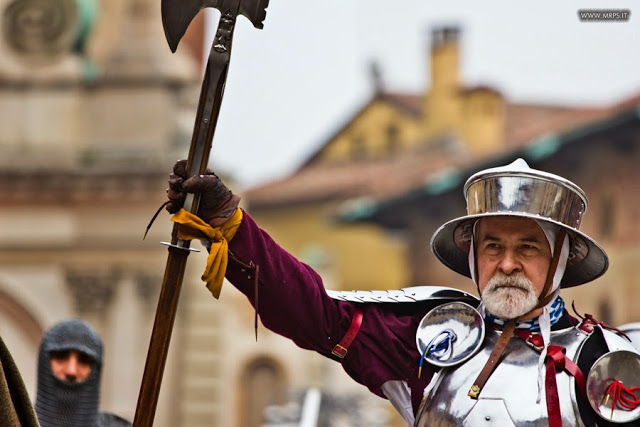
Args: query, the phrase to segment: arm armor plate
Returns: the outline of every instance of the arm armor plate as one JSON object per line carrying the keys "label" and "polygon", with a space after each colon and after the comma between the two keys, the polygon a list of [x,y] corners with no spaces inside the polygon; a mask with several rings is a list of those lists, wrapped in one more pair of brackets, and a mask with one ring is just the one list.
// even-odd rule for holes
{"label": "arm armor plate", "polygon": [[429,286],[418,286],[416,287],[410,287],[397,290],[371,291],[341,291],[327,290],[328,295],[332,298],[337,300],[354,302],[359,303],[409,303],[425,301],[449,301],[453,300],[466,302],[476,307],[479,303],[479,299],[472,295],[457,289],[445,287]]}

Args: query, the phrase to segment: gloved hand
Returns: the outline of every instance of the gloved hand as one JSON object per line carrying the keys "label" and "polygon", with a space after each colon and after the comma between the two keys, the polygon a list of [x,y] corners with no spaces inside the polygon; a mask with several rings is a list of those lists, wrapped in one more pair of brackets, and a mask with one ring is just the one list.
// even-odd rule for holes
{"label": "gloved hand", "polygon": [[186,197],[186,193],[200,193],[200,198],[197,215],[203,220],[213,227],[221,226],[235,211],[240,201],[240,197],[232,193],[213,172],[208,169],[205,175],[195,176],[186,179],[186,160],[180,160],[174,165],[173,172],[169,178],[169,187],[166,192],[170,202],[166,205],[166,209],[173,214],[179,211],[183,206]]}

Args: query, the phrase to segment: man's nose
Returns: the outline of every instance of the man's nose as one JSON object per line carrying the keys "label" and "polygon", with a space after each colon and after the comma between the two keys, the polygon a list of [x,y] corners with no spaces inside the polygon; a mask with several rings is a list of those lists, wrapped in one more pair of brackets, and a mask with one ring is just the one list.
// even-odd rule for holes
{"label": "man's nose", "polygon": [[500,271],[505,274],[508,275],[515,273],[520,272],[522,268],[521,264],[516,255],[510,251],[506,251],[500,261],[499,266]]}
{"label": "man's nose", "polygon": [[71,353],[65,365],[65,373],[64,371],[65,376],[68,381],[75,381],[78,376],[78,372],[79,364],[78,355],[74,353]]}

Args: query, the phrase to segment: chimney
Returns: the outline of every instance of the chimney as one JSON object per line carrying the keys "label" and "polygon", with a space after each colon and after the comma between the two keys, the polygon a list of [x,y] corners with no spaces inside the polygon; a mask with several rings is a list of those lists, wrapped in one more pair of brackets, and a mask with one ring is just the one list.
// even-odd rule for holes
{"label": "chimney", "polygon": [[431,53],[431,86],[432,90],[457,90],[459,86],[459,81],[458,77],[459,71],[459,47],[458,42],[460,34],[459,28],[455,26],[442,26],[432,30]]}
{"label": "chimney", "polygon": [[442,134],[449,134],[460,126],[461,107],[459,73],[459,47],[458,43],[460,32],[457,26],[442,26],[431,30],[430,68],[431,72],[431,82],[430,89],[424,93],[423,110],[423,132],[426,139],[437,137]]}
{"label": "chimney", "polygon": [[457,26],[444,26],[437,28],[432,29],[432,49],[435,49],[449,43],[457,43],[459,37],[460,31]]}

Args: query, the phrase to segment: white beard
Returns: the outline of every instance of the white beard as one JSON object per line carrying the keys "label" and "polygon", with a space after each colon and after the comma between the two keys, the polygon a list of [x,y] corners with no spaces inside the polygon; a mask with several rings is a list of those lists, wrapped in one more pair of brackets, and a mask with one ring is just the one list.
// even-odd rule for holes
{"label": "white beard", "polygon": [[487,310],[493,315],[505,320],[514,319],[528,313],[534,309],[539,301],[531,281],[523,275],[519,274],[515,275],[506,275],[502,273],[498,273],[490,279],[481,297]]}

